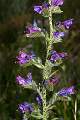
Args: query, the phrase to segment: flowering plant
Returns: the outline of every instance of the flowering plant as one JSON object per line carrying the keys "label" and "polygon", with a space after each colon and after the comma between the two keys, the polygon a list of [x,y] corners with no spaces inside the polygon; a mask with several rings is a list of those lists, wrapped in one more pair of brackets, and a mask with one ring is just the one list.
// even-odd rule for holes
{"label": "flowering plant", "polygon": [[[26,53],[22,51],[19,52],[19,56],[17,58],[18,62],[21,66],[26,65],[26,66],[33,65],[41,69],[42,73],[43,79],[42,83],[37,85],[35,81],[34,79],[33,81],[32,75],[30,72],[28,73],[27,78],[21,77],[19,74],[16,78],[17,83],[23,87],[25,88],[32,89],[36,91],[38,95],[36,98],[38,105],[39,106],[35,107],[37,105],[33,104],[32,105],[29,103],[25,102],[19,105],[19,110],[24,114],[24,118],[34,117],[36,119],[41,119],[46,120],[50,118],[50,112],[55,106],[54,107],[55,102],[60,100],[64,100],[65,97],[67,101],[68,101],[71,95],[75,93],[75,86],[65,87],[58,91],[55,91],[55,85],[56,87],[60,80],[60,76],[58,75],[59,71],[59,66],[61,69],[63,62],[63,60],[69,55],[65,52],[59,52],[54,49],[54,44],[56,43],[58,44],[63,41],[64,37],[65,37],[66,31],[64,32],[62,29],[60,32],[57,28],[59,28],[60,26],[64,26],[64,28],[68,30],[71,26],[73,23],[73,19],[69,19],[64,21],[59,21],[56,29],[56,26],[54,22],[52,21],[53,19],[52,15],[58,13],[58,14],[62,13],[61,9],[60,8],[62,4],[63,6],[63,0],[48,0],[48,2],[41,3],[43,4],[41,5],[35,5],[34,7],[34,11],[39,14],[43,16],[48,18],[49,27],[49,31],[42,29],[38,27],[37,23],[34,23],[37,25],[28,26],[26,27],[25,34],[26,37],[34,38],[37,37],[43,37],[46,45],[46,54],[45,60],[44,64],[43,61],[32,52]],[[52,96],[48,101],[47,98],[48,91],[52,91]],[[59,117],[52,116],[54,117],[50,119],[53,120],[59,119]],[[75,115],[75,120],[76,120],[76,113]],[[64,119],[66,120],[65,117]]]}

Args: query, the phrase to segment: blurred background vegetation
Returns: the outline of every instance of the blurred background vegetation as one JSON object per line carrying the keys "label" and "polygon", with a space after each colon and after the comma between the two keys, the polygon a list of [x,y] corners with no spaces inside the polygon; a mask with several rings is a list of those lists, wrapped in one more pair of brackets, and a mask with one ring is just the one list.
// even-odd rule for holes
{"label": "blurred background vegetation", "polygon": [[[28,100],[31,102],[35,101],[35,99],[31,100],[32,96],[33,95],[31,91],[26,92],[25,90],[16,85],[15,79],[17,74],[19,73],[23,74],[23,70],[25,75],[27,71],[26,69],[24,70],[18,66],[15,62],[16,60],[16,56],[21,48],[24,48],[29,44],[35,44],[35,48],[34,46],[33,48],[38,56],[39,54],[43,59],[44,55],[42,54],[45,46],[42,45],[45,43],[43,43],[39,40],[34,41],[35,43],[31,40],[31,42],[29,39],[25,39],[23,36],[24,30],[26,25],[32,23],[34,19],[34,18],[43,20],[43,18],[33,12],[33,5],[41,3],[42,0],[0,0],[0,120],[21,120],[21,116],[18,111],[17,108],[18,104],[25,100],[28,101]],[[62,10],[64,11],[64,14],[60,16],[60,14],[57,18],[57,19],[61,19],[74,18],[75,20],[74,24],[73,25],[70,30],[68,37],[66,38],[63,46],[67,51],[67,52],[71,54],[69,61],[66,66],[66,70],[63,75],[63,80],[64,80],[70,81],[69,84],[76,84],[79,82],[80,82],[80,50],[80,1],[78,0],[65,0]],[[40,74],[39,70],[33,66],[29,69],[33,71],[34,77],[37,81],[38,75],[39,74]],[[43,23],[43,27],[46,27],[45,23],[44,25]],[[61,83],[64,87],[63,81]],[[73,120],[73,118],[68,118],[71,120]],[[79,103],[78,102],[78,107],[80,107]],[[80,108],[79,109],[79,115],[80,113]],[[40,77],[38,80],[41,79]],[[33,94],[36,95],[36,93]],[[37,75],[35,74],[38,73]]]}

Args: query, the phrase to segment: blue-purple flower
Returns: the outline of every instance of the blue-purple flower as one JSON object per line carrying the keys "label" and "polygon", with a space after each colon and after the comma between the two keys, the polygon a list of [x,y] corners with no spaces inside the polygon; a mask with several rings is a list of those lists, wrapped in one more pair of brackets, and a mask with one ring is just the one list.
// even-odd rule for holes
{"label": "blue-purple flower", "polygon": [[72,26],[74,19],[67,19],[69,20],[61,21],[63,22],[59,21],[55,24],[57,25],[56,26],[61,29],[64,27],[67,29],[68,29]]}
{"label": "blue-purple flower", "polygon": [[[45,10],[49,9],[49,5],[50,7],[49,3],[44,2],[42,5],[38,5],[34,6],[34,11],[40,14],[42,14],[44,11]],[[56,6],[63,5],[63,0],[52,0],[51,2],[51,6]]]}
{"label": "blue-purple flower", "polygon": [[33,109],[32,105],[26,102],[19,104],[19,109],[22,113],[26,113],[27,112],[29,113],[33,112],[34,109]]}
{"label": "blue-purple flower", "polygon": [[61,52],[63,53],[59,53],[59,56],[63,59],[69,55],[65,52]]}
{"label": "blue-purple flower", "polygon": [[49,4],[45,2],[41,5],[43,6],[40,5],[34,6],[34,11],[40,14],[42,14],[45,9],[47,10],[49,8]]}
{"label": "blue-purple flower", "polygon": [[70,95],[75,93],[75,88],[76,87],[72,86],[68,88],[65,88],[61,89],[58,93],[59,96],[65,96]]}
{"label": "blue-purple flower", "polygon": [[20,65],[23,64],[27,63],[31,60],[34,59],[35,56],[33,52],[27,53],[26,53],[22,51],[20,51],[18,56],[16,57],[18,61],[18,62]]}
{"label": "blue-purple flower", "polygon": [[54,62],[59,59],[60,59],[60,57],[58,53],[54,50],[52,51],[51,52],[51,56],[49,60],[52,62]]}
{"label": "blue-purple flower", "polygon": [[52,50],[50,54],[49,59],[51,62],[55,62],[60,59],[64,59],[67,55],[68,54],[64,52],[60,53],[56,52],[58,51]]}
{"label": "blue-purple flower", "polygon": [[16,82],[20,85],[25,87],[25,86],[33,84],[32,83],[32,74],[30,73],[28,73],[27,78],[24,78],[19,75],[16,77]]}
{"label": "blue-purple flower", "polygon": [[54,38],[57,39],[62,37],[63,38],[65,34],[66,33],[62,32],[57,31],[53,33]]}
{"label": "blue-purple flower", "polygon": [[25,28],[27,29],[23,32],[26,34],[26,37],[33,37],[31,36],[35,33],[41,33],[41,28],[40,28],[36,26],[30,26]]}
{"label": "blue-purple flower", "polygon": [[66,20],[63,22],[61,23],[66,27],[64,28],[69,29],[73,23],[73,19],[69,19],[67,20]]}
{"label": "blue-purple flower", "polygon": [[52,5],[55,6],[63,5],[63,0],[52,0]]}
{"label": "blue-purple flower", "polygon": [[41,14],[43,10],[42,6],[34,6],[34,11],[40,14]]}
{"label": "blue-purple flower", "polygon": [[40,106],[42,104],[42,100],[40,96],[37,96],[36,99],[37,102]]}

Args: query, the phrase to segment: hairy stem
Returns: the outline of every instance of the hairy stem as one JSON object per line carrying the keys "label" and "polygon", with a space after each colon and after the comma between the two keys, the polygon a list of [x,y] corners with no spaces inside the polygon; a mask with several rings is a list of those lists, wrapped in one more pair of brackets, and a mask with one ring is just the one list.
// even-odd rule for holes
{"label": "hairy stem", "polygon": [[[48,78],[49,77],[48,74],[45,73],[48,73],[47,63],[47,59],[49,52],[52,48],[53,32],[53,28],[52,21],[52,11],[50,6],[49,11],[49,23],[50,31],[49,38],[49,42],[47,48],[47,52],[45,66],[43,72],[43,77],[45,81],[47,77]],[[46,89],[43,85],[43,120],[47,120],[47,112],[46,99]],[[49,0],[49,3],[51,7],[51,0]],[[47,38],[46,39],[47,41]]]}
{"label": "hairy stem", "polygon": [[46,90],[43,86],[43,120],[47,120],[47,116],[46,109]]}
{"label": "hairy stem", "polygon": [[75,98],[75,105],[74,116],[74,120],[77,120],[77,98]]}
{"label": "hairy stem", "polygon": [[[52,48],[53,35],[53,30],[52,17],[52,11],[50,6],[49,11],[49,20],[50,32],[50,39],[48,47],[47,54],[47,56],[49,52]],[[51,7],[51,0],[49,0],[49,3]]]}

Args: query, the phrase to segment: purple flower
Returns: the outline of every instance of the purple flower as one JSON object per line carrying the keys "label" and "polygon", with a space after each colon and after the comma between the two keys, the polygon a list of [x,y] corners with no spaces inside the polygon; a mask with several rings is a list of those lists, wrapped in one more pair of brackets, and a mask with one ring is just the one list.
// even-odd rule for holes
{"label": "purple flower", "polygon": [[61,52],[63,53],[59,53],[59,56],[64,59],[64,58],[68,56],[69,55],[65,52]]}
{"label": "purple flower", "polygon": [[23,64],[27,63],[35,57],[34,53],[33,52],[29,53],[27,53],[20,51],[19,54],[20,55],[16,57],[18,61],[18,62],[20,65]]}
{"label": "purple flower", "polygon": [[43,9],[42,6],[34,6],[34,11],[40,14],[41,14],[43,10],[41,9]]}
{"label": "purple flower", "polygon": [[60,57],[58,53],[54,50],[52,52],[51,50],[51,55],[50,60],[51,62],[55,62],[56,60],[60,59]]}
{"label": "purple flower", "polygon": [[72,87],[66,88],[61,89],[58,93],[58,95],[63,96],[65,96],[70,95],[75,93],[75,89],[74,86],[70,86]]}
{"label": "purple flower", "polygon": [[21,104],[19,104],[19,109],[22,113],[29,112],[29,113],[33,112],[34,109],[33,109],[32,105],[26,102],[25,102]]}
{"label": "purple flower", "polygon": [[24,78],[18,75],[16,78],[17,83],[22,86],[25,86],[33,84],[32,83],[32,74],[30,73],[28,73],[27,78]]}
{"label": "purple flower", "polygon": [[58,53],[54,50],[52,50],[50,56],[49,55],[49,60],[52,62],[56,62],[57,60],[65,58],[67,55],[67,53],[63,52],[62,53]]}
{"label": "purple flower", "polygon": [[48,9],[49,8],[49,4],[45,2],[41,5],[43,6],[34,6],[34,11],[40,14],[43,14],[41,13],[45,10],[43,9]]}
{"label": "purple flower", "polygon": [[[48,9],[50,5],[49,4],[49,3],[44,2],[41,7],[41,5],[34,6],[34,11],[40,14],[43,14],[41,13],[45,10],[43,9]],[[63,4],[63,0],[52,0],[52,1],[51,5],[54,6],[64,5]]]}
{"label": "purple flower", "polygon": [[36,99],[37,102],[40,106],[42,104],[42,100],[40,96],[37,96]]}
{"label": "purple flower", "polygon": [[58,76],[55,76],[51,77],[48,81],[47,79],[47,84],[52,85],[56,85],[59,81],[59,77]]}
{"label": "purple flower", "polygon": [[44,10],[45,9],[48,9],[50,5],[49,4],[49,3],[44,2],[42,6]]}
{"label": "purple flower", "polygon": [[53,35],[55,39],[62,37],[64,37],[65,33],[63,32],[57,32],[59,31],[55,32],[54,31]]}
{"label": "purple flower", "polygon": [[63,0],[52,0],[52,5],[55,6],[63,5]]}
{"label": "purple flower", "polygon": [[39,27],[35,26],[30,26],[25,28],[27,29],[23,32],[25,33],[27,37],[31,37],[34,33],[41,33],[41,29]]}
{"label": "purple flower", "polygon": [[70,20],[65,20],[63,23],[63,24],[65,27],[65,28],[69,29],[73,23],[73,19],[68,19]]}

